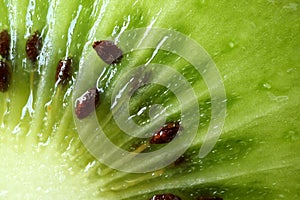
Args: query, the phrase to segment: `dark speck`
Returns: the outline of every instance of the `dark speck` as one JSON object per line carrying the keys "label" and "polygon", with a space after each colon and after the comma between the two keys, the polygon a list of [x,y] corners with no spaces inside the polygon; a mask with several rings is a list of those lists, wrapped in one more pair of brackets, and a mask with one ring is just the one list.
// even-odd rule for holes
{"label": "dark speck", "polygon": [[7,30],[3,30],[5,31],[0,32],[0,55],[4,58],[8,58],[9,54],[10,42],[10,36]]}
{"label": "dark speck", "polygon": [[211,196],[201,196],[203,197],[198,197],[197,200],[223,200],[223,198]]}
{"label": "dark speck", "polygon": [[26,49],[25,47],[27,58],[33,62],[34,62],[38,59],[37,58],[39,55],[42,45],[42,39],[39,32],[37,30],[34,34],[29,37],[26,43]]}
{"label": "dark speck", "polygon": [[6,92],[8,90],[10,83],[11,76],[11,72],[10,68],[6,62],[0,60],[0,91],[2,92]]}
{"label": "dark speck", "polygon": [[181,198],[179,198],[179,197],[169,193],[165,194],[154,195],[152,198],[148,199],[150,200],[181,200]]}
{"label": "dark speck", "polygon": [[92,113],[98,105],[99,103],[99,93],[97,89],[95,88],[91,88],[93,89],[90,89],[81,96],[76,100],[76,105],[75,112],[78,118],[81,119],[85,118],[86,117]]}
{"label": "dark speck", "polygon": [[187,160],[186,156],[184,155],[180,156],[174,163],[175,166],[178,166],[186,162]]}
{"label": "dark speck", "polygon": [[56,71],[55,80],[60,82],[58,83],[64,85],[70,81],[72,77],[72,68],[71,70],[72,59],[70,58],[65,59],[67,60],[60,60],[58,64],[57,70]]}
{"label": "dark speck", "polygon": [[170,122],[166,124],[163,127],[153,135],[150,141],[150,144],[161,144],[168,143],[174,139],[177,134],[177,133],[179,130],[180,126],[179,122]]}
{"label": "dark speck", "polygon": [[99,56],[105,63],[110,64],[115,64],[120,62],[123,56],[122,50],[115,45],[113,41],[103,40],[99,41],[94,42],[93,47]]}

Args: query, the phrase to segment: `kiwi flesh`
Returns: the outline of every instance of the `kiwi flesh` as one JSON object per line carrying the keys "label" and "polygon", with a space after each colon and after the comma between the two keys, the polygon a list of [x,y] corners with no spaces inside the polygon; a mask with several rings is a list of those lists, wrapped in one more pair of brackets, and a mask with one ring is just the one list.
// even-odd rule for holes
{"label": "kiwi flesh", "polygon": [[[149,199],[164,194],[182,199],[202,199],[206,197],[218,199],[299,199],[300,183],[300,108],[299,104],[300,90],[299,72],[300,22],[298,1],[266,1],[260,0],[252,2],[236,1],[158,1],[160,2],[137,0],[86,1],[34,0],[25,1],[11,0],[0,0],[0,32],[6,30],[10,37],[8,53],[1,54],[1,66],[9,66],[11,73],[8,87],[0,92],[0,199],[128,199]],[[187,61],[165,51],[159,51],[151,62],[171,66],[182,74],[189,81],[197,95],[201,114],[201,120],[197,136],[189,148],[178,161],[162,169],[146,173],[127,173],[113,169],[97,160],[81,142],[74,121],[74,104],[72,100],[73,90],[82,69],[89,69],[92,74],[94,69],[99,69],[98,63],[103,61],[96,55],[90,58],[94,42],[114,37],[125,31],[145,27],[156,27],[175,30],[188,36],[203,46],[215,62],[222,76],[227,96],[227,114],[225,124],[220,138],[212,151],[205,158],[199,158],[198,153],[209,125],[211,114],[211,100],[208,89],[203,79]],[[110,117],[110,100],[113,88],[120,75],[133,67],[146,63],[151,57],[154,49],[125,54],[121,61],[102,69],[104,74],[100,81],[99,106],[95,108],[99,122],[114,143],[130,151],[134,151],[144,144],[146,140],[128,139]],[[139,125],[150,119],[146,114],[151,104],[167,105],[170,114],[167,119],[173,122],[177,121],[180,115],[180,107],[174,95],[159,85],[146,85],[135,93],[130,103],[131,114],[136,114],[143,108],[148,108],[140,115],[135,115],[134,119]],[[57,84],[56,74],[60,60],[66,60],[71,57],[72,77],[62,84]],[[28,58],[26,51],[26,42],[38,31],[42,43],[38,55]],[[154,150],[160,146],[151,145],[145,151]],[[164,75],[162,78],[172,79]]]}

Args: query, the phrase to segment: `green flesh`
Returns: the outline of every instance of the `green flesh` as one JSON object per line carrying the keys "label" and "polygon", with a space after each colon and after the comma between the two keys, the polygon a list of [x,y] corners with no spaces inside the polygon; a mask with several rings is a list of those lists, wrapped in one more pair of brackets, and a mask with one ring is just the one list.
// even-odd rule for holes
{"label": "green flesh", "polygon": [[[12,37],[11,65],[13,70],[12,81],[8,92],[0,94],[0,199],[142,199],[149,199],[152,195],[162,193],[174,193],[184,199],[195,199],[203,194],[217,195],[226,199],[299,199],[300,195],[300,78],[300,28],[299,1],[264,1],[260,0],[247,3],[243,1],[162,1],[122,1],[118,0],[104,1],[84,1],[0,0],[0,31],[8,29]],[[203,46],[214,60],[223,78],[227,96],[227,113],[225,125],[221,137],[211,153],[201,160],[198,154],[210,121],[210,96],[204,81],[186,61],[161,50],[151,62],[171,66],[183,74],[193,87],[199,100],[201,116],[200,127],[196,138],[185,154],[186,160],[177,166],[169,166],[157,172],[141,174],[130,174],[111,169],[98,161],[92,156],[80,141],[73,119],[72,89],[75,83],[81,60],[86,60],[89,52],[93,51],[91,45],[93,41],[115,36],[123,29],[128,30],[150,26],[175,30],[187,35]],[[132,53],[117,66],[117,71],[101,99],[101,104],[97,110],[98,119],[113,142],[125,149],[129,149],[143,141],[122,136],[120,129],[110,118],[109,110],[111,93],[115,81],[122,72],[144,63],[150,58],[153,50],[146,50]],[[180,118],[180,108],[174,94],[169,92],[163,95],[157,91],[157,86],[148,86],[135,94],[130,102],[132,115],[144,107],[156,103],[170,106],[168,120],[176,120]],[[55,74],[58,61],[67,56],[73,56],[73,69],[75,81],[65,87],[55,87]],[[38,62],[34,65],[25,58],[25,48],[26,38],[37,29],[42,33],[44,45]],[[133,119],[139,123],[145,122],[149,117],[145,114]],[[90,62],[89,68],[97,67],[95,63]]]}

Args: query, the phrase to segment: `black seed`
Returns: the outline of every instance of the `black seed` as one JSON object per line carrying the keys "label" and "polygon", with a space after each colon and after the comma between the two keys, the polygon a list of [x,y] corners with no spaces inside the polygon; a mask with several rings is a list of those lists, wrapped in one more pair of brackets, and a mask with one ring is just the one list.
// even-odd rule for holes
{"label": "black seed", "polygon": [[11,76],[11,72],[10,68],[6,62],[0,60],[0,91],[2,92],[6,92],[8,90],[10,83]]}
{"label": "black seed", "polygon": [[99,93],[97,89],[95,88],[91,88],[93,89],[90,89],[86,92],[80,97],[76,100],[76,105],[75,112],[78,118],[81,119],[85,118],[86,117],[92,113],[98,105],[99,103]]}
{"label": "black seed", "polygon": [[103,40],[99,41],[94,42],[93,47],[99,56],[104,62],[108,64],[112,64],[119,63],[121,60],[123,56],[122,50],[115,45],[113,41]]}
{"label": "black seed", "polygon": [[179,130],[180,126],[179,122],[170,122],[166,124],[160,129],[160,130],[153,135],[150,141],[150,144],[162,144],[167,143],[173,140],[177,134],[178,130]]}
{"label": "black seed", "polygon": [[175,166],[178,166],[182,164],[187,161],[187,159],[185,155],[183,155],[179,157],[174,163]]}
{"label": "black seed", "polygon": [[60,60],[58,64],[58,66],[56,72],[55,79],[57,83],[58,80],[59,84],[60,84],[64,85],[69,82],[72,78],[72,68],[71,70],[72,59],[70,58],[65,59],[67,60]]}
{"label": "black seed", "polygon": [[198,197],[197,200],[222,200],[224,199],[220,197],[208,196],[201,196],[203,197]]}
{"label": "black seed", "polygon": [[36,61],[41,49],[42,45],[42,39],[39,32],[37,30],[35,33],[28,38],[26,44],[26,49],[25,47],[27,58],[33,62],[35,62]]}
{"label": "black seed", "polygon": [[150,200],[181,200],[181,198],[179,198],[179,197],[169,193],[165,194],[162,194],[156,195],[149,199]]}
{"label": "black seed", "polygon": [[9,54],[10,42],[10,36],[7,30],[3,30],[5,31],[0,32],[0,55],[4,58],[8,58]]}

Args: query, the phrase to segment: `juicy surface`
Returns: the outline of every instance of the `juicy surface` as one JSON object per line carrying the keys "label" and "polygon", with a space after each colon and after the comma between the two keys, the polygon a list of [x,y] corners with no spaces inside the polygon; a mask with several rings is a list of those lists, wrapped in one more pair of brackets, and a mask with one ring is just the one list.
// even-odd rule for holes
{"label": "juicy surface", "polygon": [[[0,198],[9,199],[16,199],[20,197],[27,199],[54,199],[58,198],[75,199],[148,199],[158,193],[172,193],[184,199],[195,199],[202,194],[216,195],[226,199],[298,199],[300,188],[300,148],[300,118],[299,114],[300,76],[299,1],[273,1],[259,0],[254,2],[234,1],[172,1],[153,2],[140,0],[131,1],[109,0],[105,1],[65,0],[31,0],[27,1],[15,0],[0,0],[0,31],[8,29],[12,40],[10,59],[13,73],[12,81],[9,90],[5,93],[0,93]],[[87,60],[94,41],[117,35],[122,31],[140,27],[155,27],[170,28],[181,32],[194,39],[205,48],[212,57],[224,79],[228,106],[226,122],[221,138],[211,153],[203,159],[198,159],[198,151],[209,122],[210,114],[209,93],[201,77],[196,76],[188,63],[164,52],[158,53],[151,62],[171,65],[185,76],[192,85],[199,99],[199,105],[203,114],[198,136],[186,154],[187,161],[175,167],[170,166],[161,171],[144,174],[128,174],[110,169],[93,158],[80,142],[73,121],[71,94],[81,62]],[[58,61],[69,56],[73,56],[74,80],[70,88],[56,87],[54,78]],[[144,98],[138,95],[133,100],[133,112],[138,112],[141,106],[159,102],[171,106],[173,114],[179,110],[172,94],[167,93],[163,96],[150,90],[148,97]],[[43,48],[36,64],[26,61],[25,48],[26,40],[36,29],[40,31],[43,38]],[[103,102],[98,109],[100,122],[110,122],[105,126],[109,134],[121,132],[106,114],[109,110],[109,97],[112,89],[107,87]],[[133,53],[132,59],[121,63],[111,82],[125,69],[138,63],[145,63],[151,54],[147,52]],[[121,137],[113,142],[126,146]],[[95,67],[93,61],[90,66]]]}

